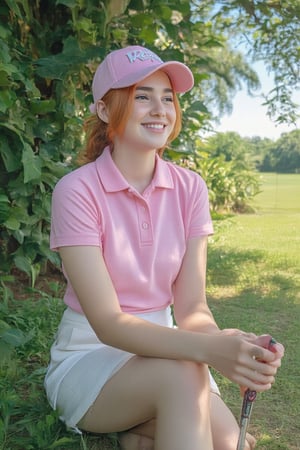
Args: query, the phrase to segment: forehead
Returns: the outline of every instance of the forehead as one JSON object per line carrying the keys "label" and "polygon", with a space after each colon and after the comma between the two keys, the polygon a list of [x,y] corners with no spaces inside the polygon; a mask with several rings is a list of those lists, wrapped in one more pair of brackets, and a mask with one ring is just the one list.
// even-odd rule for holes
{"label": "forehead", "polygon": [[172,90],[172,86],[169,78],[167,74],[161,70],[158,70],[152,74],[136,84],[136,88],[147,87],[159,87],[163,89],[167,88]]}

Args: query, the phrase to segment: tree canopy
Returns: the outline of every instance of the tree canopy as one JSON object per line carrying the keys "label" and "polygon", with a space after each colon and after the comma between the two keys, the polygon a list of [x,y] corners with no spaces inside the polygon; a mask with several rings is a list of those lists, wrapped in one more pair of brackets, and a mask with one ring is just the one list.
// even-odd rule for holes
{"label": "tree canopy", "polygon": [[[91,82],[94,70],[106,53],[113,49],[136,43],[147,46],[160,54],[164,60],[173,59],[187,63],[195,75],[195,88],[180,99],[183,110],[183,131],[167,155],[170,158],[196,154],[200,131],[212,129],[211,119],[215,110],[221,113],[230,107],[233,94],[245,83],[251,93],[260,83],[250,63],[254,59],[262,59],[274,75],[275,87],[266,99],[271,114],[279,121],[293,121],[298,111],[291,100],[291,92],[299,86],[299,31],[300,8],[298,0],[233,0],[214,2],[207,0],[170,0],[163,2],[159,0],[40,0],[33,2],[18,0],[4,0],[0,6],[0,244],[1,270],[8,270],[12,262],[34,278],[45,258],[57,264],[57,256],[48,250],[48,242],[51,192],[58,179],[72,167],[74,156],[84,143],[82,124],[91,102]],[[246,56],[240,50],[240,44],[249,51]]]}

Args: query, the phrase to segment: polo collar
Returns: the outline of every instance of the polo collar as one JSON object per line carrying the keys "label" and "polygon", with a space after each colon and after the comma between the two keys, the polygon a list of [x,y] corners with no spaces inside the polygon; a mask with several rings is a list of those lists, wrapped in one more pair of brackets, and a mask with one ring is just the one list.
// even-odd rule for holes
{"label": "polo collar", "polygon": [[[115,164],[112,158],[110,148],[106,147],[96,161],[97,170],[104,188],[108,192],[116,192],[130,189],[131,187],[127,181],[123,176]],[[156,166],[154,176],[151,183],[153,189],[157,187],[159,188],[174,189],[174,184],[167,162],[163,160],[156,154]]]}

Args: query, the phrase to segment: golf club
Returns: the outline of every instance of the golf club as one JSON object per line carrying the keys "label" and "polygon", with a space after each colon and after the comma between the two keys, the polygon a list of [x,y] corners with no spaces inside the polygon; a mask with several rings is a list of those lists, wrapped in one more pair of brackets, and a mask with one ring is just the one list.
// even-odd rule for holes
{"label": "golf club", "polygon": [[[241,410],[240,423],[240,430],[238,442],[237,446],[237,450],[244,450],[245,446],[246,435],[248,427],[253,406],[257,393],[253,390],[247,389],[244,394],[242,406]],[[274,338],[270,338],[267,348],[272,351],[272,345],[276,344],[276,340]]]}

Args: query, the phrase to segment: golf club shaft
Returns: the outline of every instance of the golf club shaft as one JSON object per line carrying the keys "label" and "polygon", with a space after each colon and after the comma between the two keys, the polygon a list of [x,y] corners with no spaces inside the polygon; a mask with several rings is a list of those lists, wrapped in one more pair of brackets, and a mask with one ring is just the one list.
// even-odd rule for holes
{"label": "golf club shaft", "polygon": [[256,397],[256,391],[252,391],[248,389],[247,390],[244,395],[241,413],[240,424],[240,430],[238,443],[237,448],[237,450],[244,450],[246,435],[254,401]]}

